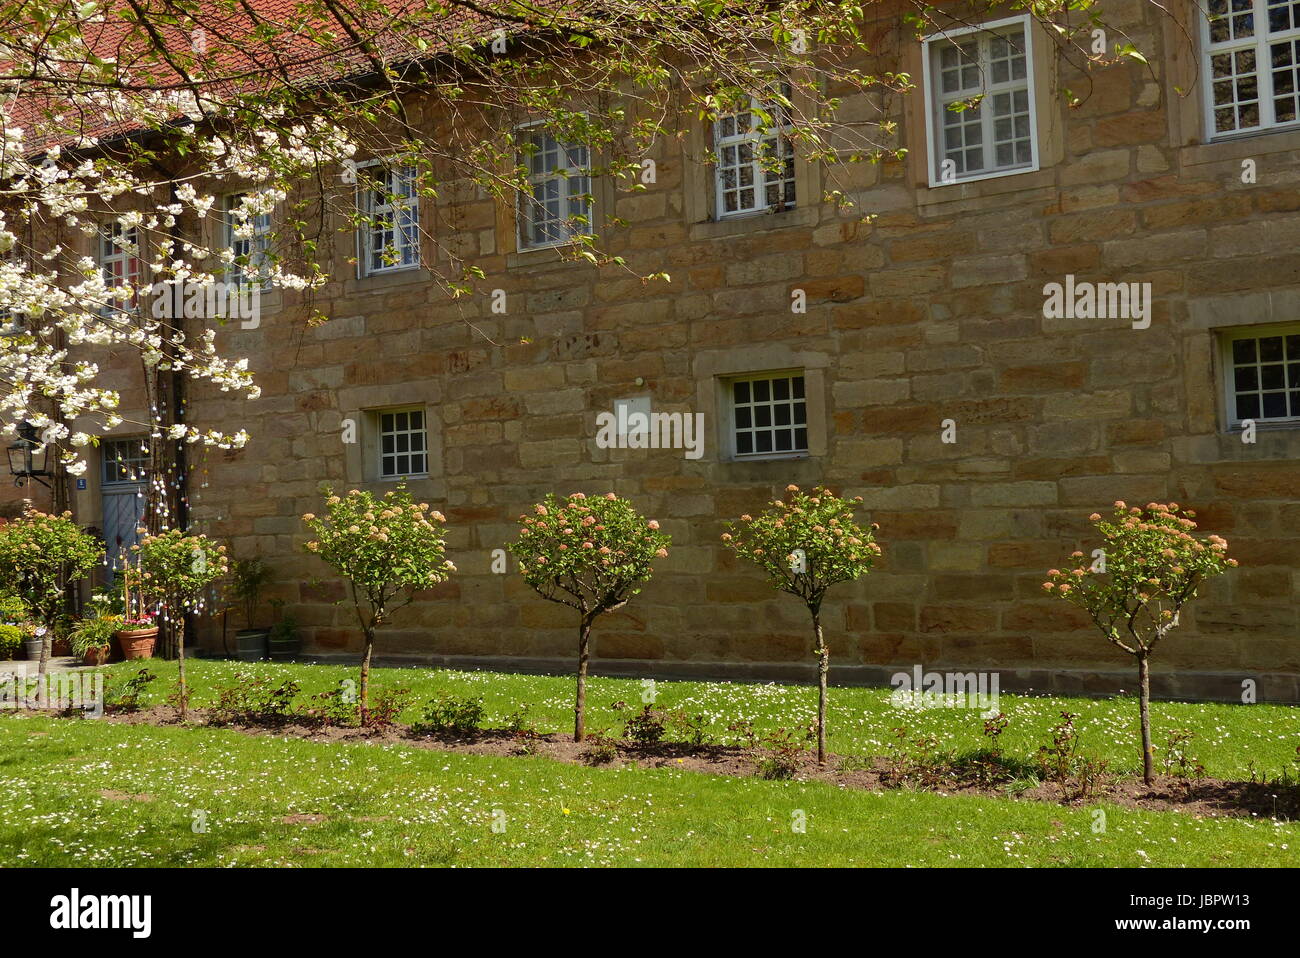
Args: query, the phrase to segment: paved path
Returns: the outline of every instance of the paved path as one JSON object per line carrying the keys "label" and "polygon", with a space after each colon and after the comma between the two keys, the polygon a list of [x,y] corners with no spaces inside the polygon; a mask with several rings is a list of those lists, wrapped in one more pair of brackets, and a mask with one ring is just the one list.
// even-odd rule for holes
{"label": "paved path", "polygon": [[[82,665],[82,659],[71,656],[52,656],[49,660],[47,666],[47,673],[76,671],[94,668]],[[0,661],[0,671],[5,673],[22,672],[28,675],[36,675],[39,667],[39,662],[34,660],[16,660],[12,661]]]}

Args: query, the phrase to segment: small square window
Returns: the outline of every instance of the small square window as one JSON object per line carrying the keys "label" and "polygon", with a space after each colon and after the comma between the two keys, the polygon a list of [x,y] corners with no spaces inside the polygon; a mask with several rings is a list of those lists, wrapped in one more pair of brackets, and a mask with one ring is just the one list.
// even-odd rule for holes
{"label": "small square window", "polygon": [[427,437],[424,412],[420,409],[404,409],[402,410],[382,411],[378,414],[379,430],[379,477],[385,479],[428,475]]}
{"label": "small square window", "polygon": [[734,453],[737,458],[794,455],[808,452],[807,407],[803,372],[753,375],[731,381],[729,392],[731,398],[730,425]]}
{"label": "small square window", "polygon": [[1300,422],[1300,326],[1288,328],[1246,329],[1225,334],[1224,350],[1224,385],[1228,418],[1231,426],[1238,426],[1245,420],[1268,422]]}

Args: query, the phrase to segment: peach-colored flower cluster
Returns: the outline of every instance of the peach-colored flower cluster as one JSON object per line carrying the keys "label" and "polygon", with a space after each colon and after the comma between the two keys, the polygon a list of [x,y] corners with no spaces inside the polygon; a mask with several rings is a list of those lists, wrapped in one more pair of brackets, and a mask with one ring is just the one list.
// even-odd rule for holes
{"label": "peach-colored flower cluster", "polygon": [[1077,599],[1095,613],[1102,608],[1112,613],[1144,606],[1155,619],[1167,621],[1176,618],[1176,608],[1193,596],[1199,580],[1238,565],[1237,560],[1227,557],[1228,542],[1215,533],[1200,539],[1192,533],[1197,528],[1192,513],[1175,503],[1148,502],[1144,508],[1128,506],[1123,500],[1116,500],[1112,519],[1105,520],[1096,512],[1088,517],[1106,541],[1097,561],[1085,564],[1083,551],[1071,553],[1078,566],[1070,571],[1051,569],[1042,587],[1046,593]]}

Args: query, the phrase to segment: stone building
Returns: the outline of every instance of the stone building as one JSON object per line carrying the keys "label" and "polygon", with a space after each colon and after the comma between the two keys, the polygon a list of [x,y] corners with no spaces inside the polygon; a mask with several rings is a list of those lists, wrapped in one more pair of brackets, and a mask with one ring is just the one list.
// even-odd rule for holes
{"label": "stone building", "polygon": [[[723,521],[754,511],[791,481],[862,496],[885,553],[873,575],[831,591],[824,614],[837,681],[880,681],[901,668],[1001,670],[1003,686],[1102,691],[1133,687],[1131,660],[1107,644],[1083,614],[1041,592],[1045,571],[1086,543],[1087,515],[1116,501],[1175,501],[1199,511],[1203,531],[1223,533],[1242,567],[1211,584],[1157,657],[1158,691],[1235,699],[1248,678],[1271,700],[1300,701],[1300,258],[1300,26],[1300,4],[1245,0],[1207,26],[1190,3],[1175,3],[1172,21],[1150,5],[1126,0],[1107,13],[1149,60],[1105,69],[1086,82],[1055,57],[1045,36],[1018,14],[899,52],[919,87],[896,106],[904,161],[855,167],[835,183],[858,207],[849,212],[823,200],[827,172],[794,156],[780,174],[744,166],[744,123],[692,130],[656,152],[657,180],[640,194],[593,183],[595,228],[636,273],[669,272],[671,283],[643,283],[629,271],[563,260],[554,250],[563,228],[463,190],[440,213],[505,303],[496,313],[490,295],[452,302],[431,280],[416,249],[388,264],[336,255],[323,325],[308,328],[274,292],[264,296],[257,329],[224,328],[221,349],[250,358],[264,394],[253,402],[195,391],[190,418],[252,433],[245,451],[195,460],[188,487],[194,524],[275,566],[271,591],[300,625],[308,653],[330,657],[360,647],[341,582],[304,550],[303,512],[320,511],[320,484],[383,491],[404,474],[414,496],[445,511],[455,577],[411,606],[379,637],[378,654],[391,660],[569,668],[576,640],[572,610],[537,599],[514,571],[493,573],[493,553],[516,535],[518,515],[547,493],[618,491],[663,525],[674,545],[643,593],[596,626],[594,667],[639,674],[774,678],[812,674],[807,611],[719,547]],[[698,459],[679,449],[601,448],[596,416],[619,409],[703,415],[704,441]],[[113,465],[133,444],[107,443],[74,506],[85,523],[125,529],[132,472]],[[991,84],[980,111],[944,110],[983,78]],[[215,620],[204,622],[206,648],[221,648]],[[711,136],[723,163],[700,162]],[[1085,290],[1098,293],[1101,309],[1079,308]]]}

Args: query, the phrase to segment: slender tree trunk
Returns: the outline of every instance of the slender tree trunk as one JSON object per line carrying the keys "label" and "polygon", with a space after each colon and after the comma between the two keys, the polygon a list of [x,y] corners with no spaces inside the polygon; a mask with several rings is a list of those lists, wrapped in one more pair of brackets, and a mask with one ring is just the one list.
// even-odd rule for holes
{"label": "slender tree trunk", "polygon": [[41,651],[38,663],[38,672],[36,690],[36,704],[41,707],[47,705],[47,685],[46,678],[49,660],[52,652],[52,631],[48,630],[41,638]]}
{"label": "slender tree trunk", "polygon": [[365,648],[361,665],[360,680],[360,691],[359,714],[361,727],[365,727],[369,724],[368,691],[370,670],[374,637],[374,628],[366,628],[364,632],[365,640]]}
{"label": "slender tree trunk", "polygon": [[1140,700],[1140,721],[1143,756],[1143,771],[1144,783],[1149,786],[1153,784],[1153,750],[1151,738],[1150,715],[1150,683],[1148,655],[1144,652],[1139,652],[1138,657],[1139,696]]}
{"label": "slender tree trunk", "polygon": [[581,620],[578,650],[578,666],[575,711],[575,721],[574,742],[583,742],[585,733],[585,712],[586,682],[589,658],[590,631],[595,614],[583,613]]}
{"label": "slender tree trunk", "polygon": [[816,650],[819,656],[819,680],[817,747],[817,763],[824,765],[826,760],[827,693],[829,666],[829,652],[825,642],[818,609],[811,609],[817,645]]}
{"label": "slender tree trunk", "polygon": [[183,613],[178,620],[176,635],[178,659],[179,687],[180,692],[179,701],[179,720],[184,723],[187,719],[188,699],[188,690],[185,672],[185,622]]}

